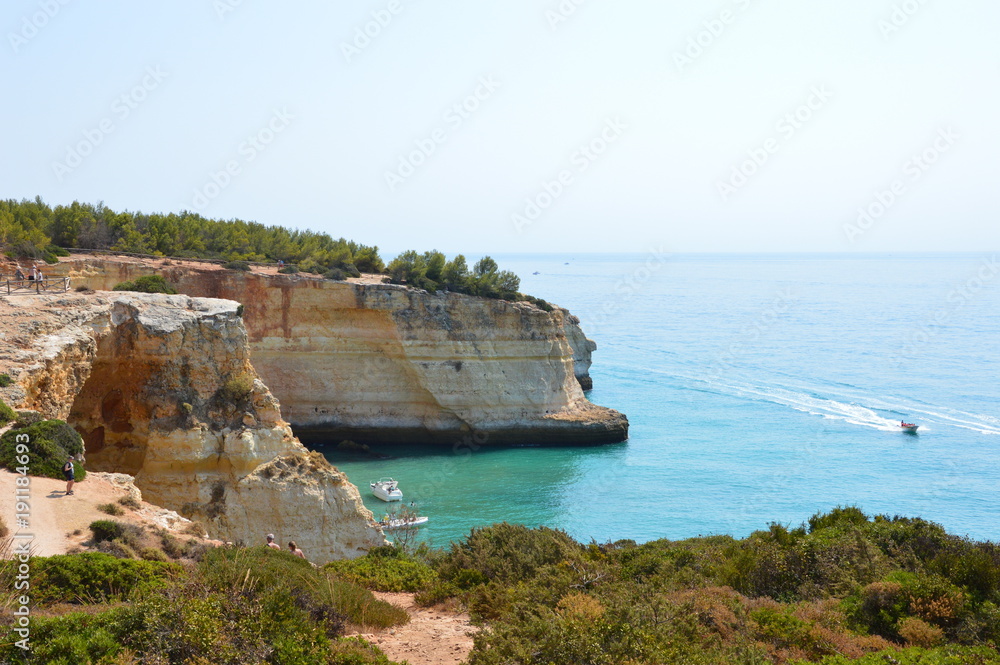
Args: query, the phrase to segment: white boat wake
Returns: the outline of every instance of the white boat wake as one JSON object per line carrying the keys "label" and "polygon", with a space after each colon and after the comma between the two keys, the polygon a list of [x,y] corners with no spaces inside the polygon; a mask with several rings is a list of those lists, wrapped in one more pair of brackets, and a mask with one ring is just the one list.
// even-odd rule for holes
{"label": "white boat wake", "polygon": [[972,413],[937,405],[930,405],[890,395],[875,397],[856,391],[845,391],[841,385],[837,389],[825,388],[813,388],[805,385],[789,386],[768,385],[764,383],[742,381],[731,377],[707,379],[694,375],[682,376],[704,387],[698,389],[742,398],[785,406],[808,414],[883,431],[900,431],[900,420],[920,423],[920,433],[932,431],[936,427],[954,427],[1000,437],[1000,418],[989,415]]}
{"label": "white boat wake", "polygon": [[843,402],[806,393],[778,387],[731,384],[716,382],[714,386],[722,389],[730,395],[740,396],[789,407],[798,411],[832,420],[838,420],[883,431],[899,431],[899,420],[883,417],[871,408],[852,402]]}

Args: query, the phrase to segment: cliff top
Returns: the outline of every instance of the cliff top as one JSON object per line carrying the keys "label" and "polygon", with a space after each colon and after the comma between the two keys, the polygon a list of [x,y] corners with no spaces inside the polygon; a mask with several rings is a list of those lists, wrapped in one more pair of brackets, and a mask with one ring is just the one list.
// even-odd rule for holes
{"label": "cliff top", "polygon": [[[138,310],[137,314],[148,329],[169,333],[195,317],[235,315],[238,304],[233,301],[192,297],[183,295],[90,292],[32,295],[0,296],[0,374],[8,374],[16,379],[24,368],[43,359],[46,355],[48,347],[59,346],[60,339],[46,337],[65,335],[70,336],[80,333],[80,325],[87,326],[103,311],[121,307]],[[23,390],[15,383],[5,388],[0,388],[0,399],[15,407],[24,397]],[[136,308],[141,303],[158,305],[152,308]]]}
{"label": "cliff top", "polygon": [[[59,258],[60,264],[92,260],[113,261],[119,263],[139,265],[154,269],[166,267],[185,268],[194,271],[202,271],[209,272],[230,270],[217,263],[207,261],[170,258],[147,258],[124,255],[74,253],[72,256]],[[323,276],[302,272],[293,275],[282,275],[276,265],[251,265],[249,272],[262,275],[293,277],[323,281]],[[358,284],[382,284],[385,275],[374,273],[362,273],[361,277],[355,278],[347,278],[344,282]]]}

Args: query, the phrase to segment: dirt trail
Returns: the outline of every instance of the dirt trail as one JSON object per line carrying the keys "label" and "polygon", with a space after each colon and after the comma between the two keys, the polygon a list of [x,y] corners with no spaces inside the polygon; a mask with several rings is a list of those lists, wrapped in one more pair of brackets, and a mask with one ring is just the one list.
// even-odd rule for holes
{"label": "dirt trail", "polygon": [[377,597],[405,609],[411,615],[411,620],[407,625],[372,633],[359,634],[362,638],[376,645],[392,660],[400,661],[405,660],[412,665],[457,665],[467,658],[473,647],[472,634],[478,629],[470,624],[468,615],[436,607],[426,608],[416,604],[412,593],[374,593]]}
{"label": "dirt trail", "polygon": [[[34,476],[30,478],[29,511],[29,529],[21,529],[22,533],[31,533],[34,537],[32,541],[33,553],[39,557],[66,553],[90,538],[89,524],[96,520],[111,519],[164,528],[183,527],[187,522],[172,512],[144,502],[138,510],[124,509],[124,515],[113,518],[96,508],[101,504],[113,503],[129,494],[128,486],[114,481],[116,477],[126,478],[118,474],[89,473],[84,481],[75,484],[73,495],[66,496],[66,481]],[[15,506],[17,499],[15,482],[18,474],[0,468],[0,514],[12,535],[18,531]]]}

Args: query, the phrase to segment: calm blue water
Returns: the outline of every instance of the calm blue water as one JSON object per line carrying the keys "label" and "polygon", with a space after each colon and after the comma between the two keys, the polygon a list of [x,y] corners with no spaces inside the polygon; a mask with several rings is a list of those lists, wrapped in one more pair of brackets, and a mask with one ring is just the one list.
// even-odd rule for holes
{"label": "calm blue water", "polygon": [[[503,267],[522,275],[522,290],[569,308],[600,347],[594,355],[592,401],[627,413],[632,435],[626,444],[595,448],[524,448],[480,451],[463,457],[441,449],[385,449],[394,459],[377,461],[326,451],[331,461],[348,473],[378,517],[387,505],[368,495],[368,481],[392,475],[430,521],[421,534],[438,547],[466,535],[471,527],[502,521],[558,527],[583,540],[680,538],[721,533],[743,536],[774,521],[795,525],[838,504],[857,504],[867,512],[921,516],[944,524],[953,533],[1000,541],[1000,273],[992,255],[839,258],[811,256],[660,256],[652,255],[549,255],[497,257]],[[902,434],[894,425],[904,418],[923,424],[918,436]]]}

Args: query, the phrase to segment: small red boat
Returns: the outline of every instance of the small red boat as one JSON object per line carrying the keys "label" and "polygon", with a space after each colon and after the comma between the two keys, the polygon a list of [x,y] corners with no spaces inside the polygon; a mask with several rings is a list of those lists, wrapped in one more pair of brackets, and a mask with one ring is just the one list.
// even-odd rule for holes
{"label": "small red boat", "polygon": [[904,422],[906,421],[901,421],[900,426],[903,431],[909,433],[916,433],[919,427],[919,424],[909,423]]}

